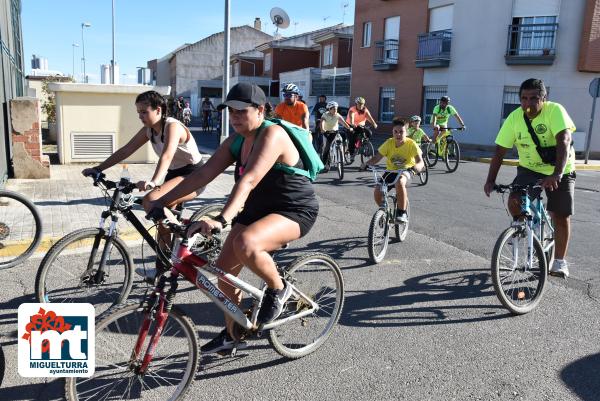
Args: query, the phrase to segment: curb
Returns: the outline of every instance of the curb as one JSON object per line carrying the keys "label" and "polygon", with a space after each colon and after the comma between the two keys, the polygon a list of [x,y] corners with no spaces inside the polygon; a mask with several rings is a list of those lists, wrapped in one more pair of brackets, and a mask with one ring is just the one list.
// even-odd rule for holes
{"label": "curb", "polygon": [[[600,171],[600,165],[596,164],[591,164],[575,163],[575,171]],[[466,160],[476,162],[489,164],[491,161],[491,157],[482,157],[464,156],[463,159]],[[518,160],[510,159],[504,159],[501,165],[518,166],[519,164]]]}

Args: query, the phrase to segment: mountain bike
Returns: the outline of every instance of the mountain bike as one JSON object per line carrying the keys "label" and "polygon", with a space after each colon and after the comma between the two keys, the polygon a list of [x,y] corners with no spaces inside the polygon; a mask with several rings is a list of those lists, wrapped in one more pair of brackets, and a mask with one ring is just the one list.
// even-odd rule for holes
{"label": "mountain bike", "polygon": [[[407,206],[406,210],[407,216],[407,221],[403,223],[396,221],[396,195],[388,193],[388,186],[394,186],[406,170],[402,169],[396,170],[389,170],[374,166],[368,166],[372,172],[375,183],[379,188],[382,194],[383,202],[381,206],[377,209],[372,218],[370,223],[368,235],[368,251],[370,259],[374,263],[379,263],[385,256],[389,242],[391,226],[394,226],[396,238],[400,242],[404,241],[408,232],[410,213],[410,205],[407,201]],[[386,183],[382,174],[387,172],[390,173],[397,173],[393,182]]]}
{"label": "mountain bike", "polygon": [[[102,173],[93,177],[94,185],[100,188],[107,202],[107,209],[102,212],[99,226],[80,229],[66,235],[52,246],[41,262],[35,279],[35,292],[39,302],[89,302],[95,306],[98,315],[114,304],[120,303],[126,300],[132,288],[134,269],[134,263],[129,249],[119,234],[117,224],[120,216],[125,217],[155,252],[160,265],[169,267],[168,245],[159,243],[133,212],[133,206],[142,204],[142,197],[132,195],[137,185],[124,178],[118,182],[108,181]],[[218,256],[222,242],[229,231],[225,231],[216,236],[200,238],[193,248],[195,253],[201,254],[211,260]],[[221,213],[222,205],[212,205],[195,212],[188,220],[195,221]],[[112,197],[109,190],[114,190]]]}
{"label": "mountain bike", "polygon": [[460,162],[460,148],[458,143],[451,133],[453,131],[464,131],[464,127],[457,128],[445,127],[440,127],[440,132],[435,142],[429,142],[427,148],[425,155],[426,163],[431,167],[435,166],[439,158],[443,158],[447,171],[450,173],[456,171]]}
{"label": "mountain bike", "polygon": [[344,141],[342,137],[338,131],[327,131],[323,134],[325,139],[326,135],[331,135],[335,134],[334,138],[330,145],[329,152],[328,160],[325,164],[330,166],[330,168],[334,168],[337,172],[339,180],[342,180],[344,176],[344,166],[345,162],[344,158],[345,150]]}
{"label": "mountain bike", "polygon": [[[179,277],[193,284],[235,322],[232,335],[236,342],[265,334],[274,350],[286,358],[296,359],[314,352],[328,339],[339,319],[344,301],[344,286],[342,274],[335,261],[325,254],[311,253],[300,257],[285,267],[277,265],[278,272],[291,285],[293,292],[280,317],[270,323],[257,326],[257,318],[266,285],[259,289],[235,276],[223,271],[206,259],[193,254],[189,247],[194,239],[178,238],[186,233],[187,226],[163,221],[177,237],[172,254],[172,267],[168,273],[160,276],[155,287],[141,302],[131,302],[113,307],[96,320],[96,372],[91,378],[66,378],[65,389],[67,400],[141,399],[170,400],[183,399],[188,391],[198,368],[199,360],[199,341],[194,323],[175,303]],[[252,308],[245,312],[204,275],[202,271],[207,271],[252,297]],[[237,351],[236,343],[231,355]],[[155,215],[155,220],[164,217]]]}
{"label": "mountain bike", "polygon": [[42,233],[42,220],[39,211],[33,203],[21,194],[12,191],[4,190],[0,190],[0,270],[16,266],[24,261],[31,256],[41,241]]}
{"label": "mountain bike", "polygon": [[554,258],[555,243],[554,238],[554,230],[550,217],[545,208],[541,194],[542,188],[539,184],[521,185],[511,184],[509,185],[495,185],[494,190],[500,193],[515,192],[519,194],[521,202],[521,215],[514,219],[509,227],[502,232],[495,245],[491,263],[492,279],[497,296],[503,305],[513,314],[524,314],[534,309],[539,303],[542,297],[547,278],[548,269]]}

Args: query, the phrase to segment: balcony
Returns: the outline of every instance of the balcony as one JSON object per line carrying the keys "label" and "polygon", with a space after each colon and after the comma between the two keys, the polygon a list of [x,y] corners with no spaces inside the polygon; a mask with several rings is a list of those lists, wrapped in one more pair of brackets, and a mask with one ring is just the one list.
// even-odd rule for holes
{"label": "balcony", "polygon": [[507,65],[552,65],[555,59],[556,43],[556,36],[558,28],[558,23],[547,23],[545,24],[527,24],[509,25],[508,30],[508,34],[507,49],[505,57],[505,61]]}
{"label": "balcony", "polygon": [[418,35],[418,45],[417,56],[415,62],[417,68],[448,67],[450,62],[450,56],[452,36],[452,30],[441,30]]}
{"label": "balcony", "polygon": [[375,52],[373,64],[373,69],[379,71],[393,70],[397,68],[398,62],[398,40],[394,39],[389,39],[381,41],[376,41],[374,46]]}

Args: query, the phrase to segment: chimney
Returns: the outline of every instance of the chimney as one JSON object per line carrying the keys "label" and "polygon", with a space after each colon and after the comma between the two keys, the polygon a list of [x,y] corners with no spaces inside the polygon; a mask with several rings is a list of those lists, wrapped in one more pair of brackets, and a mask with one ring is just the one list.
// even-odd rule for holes
{"label": "chimney", "polygon": [[254,21],[254,28],[258,30],[261,30],[261,19],[258,17],[256,17]]}

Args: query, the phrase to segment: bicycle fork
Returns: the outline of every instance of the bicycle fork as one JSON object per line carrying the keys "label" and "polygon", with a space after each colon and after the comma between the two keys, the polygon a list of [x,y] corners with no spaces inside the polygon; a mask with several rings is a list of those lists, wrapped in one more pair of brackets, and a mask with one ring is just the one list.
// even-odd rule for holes
{"label": "bicycle fork", "polygon": [[[96,285],[102,284],[106,275],[104,270],[105,264],[111,250],[118,219],[117,216],[111,216],[109,211],[104,211],[101,216],[99,227],[99,233],[95,236],[86,271],[87,276],[83,280]],[[96,273],[92,276],[89,275],[93,272],[94,263],[102,237],[106,239]],[[104,227],[105,221],[110,215],[111,219],[111,223],[108,230],[108,235]]]}

